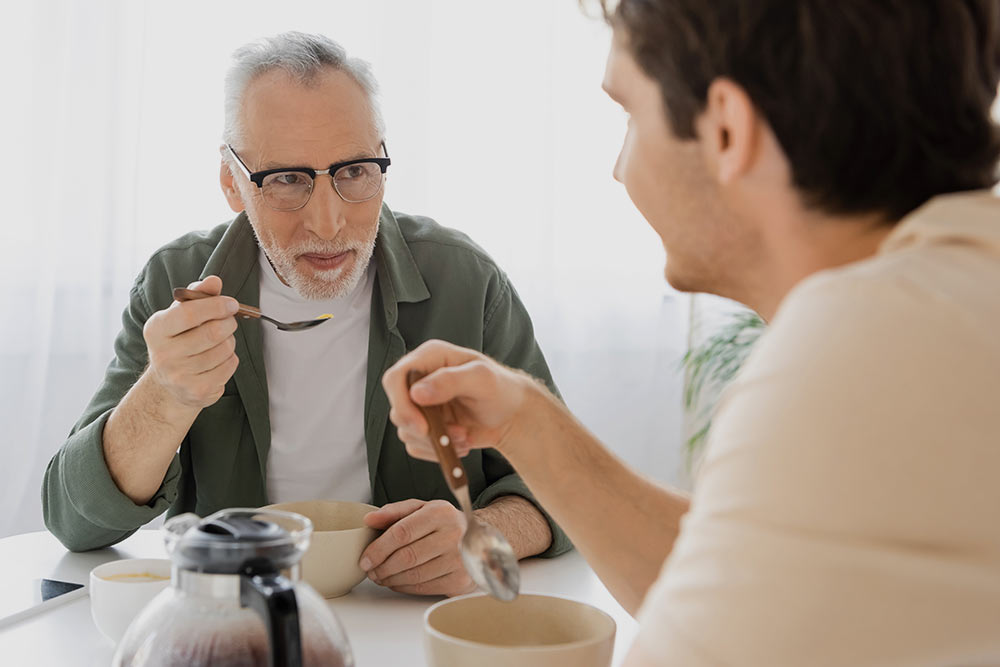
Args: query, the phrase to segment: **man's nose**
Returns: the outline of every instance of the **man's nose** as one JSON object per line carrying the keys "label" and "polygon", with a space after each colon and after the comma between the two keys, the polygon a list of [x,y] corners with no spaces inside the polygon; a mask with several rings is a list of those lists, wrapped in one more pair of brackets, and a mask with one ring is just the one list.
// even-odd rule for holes
{"label": "man's nose", "polygon": [[335,190],[330,176],[325,173],[316,177],[312,194],[309,201],[303,210],[305,217],[304,227],[321,239],[327,241],[334,239],[347,224],[346,214],[348,205],[338,194]]}

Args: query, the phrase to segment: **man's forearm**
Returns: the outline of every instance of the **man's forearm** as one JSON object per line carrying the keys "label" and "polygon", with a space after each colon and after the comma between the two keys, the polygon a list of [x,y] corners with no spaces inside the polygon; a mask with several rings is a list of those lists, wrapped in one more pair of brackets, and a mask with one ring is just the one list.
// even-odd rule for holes
{"label": "man's forearm", "polygon": [[118,488],[136,504],[147,504],[159,488],[172,459],[201,409],[180,405],[155,383],[147,370],[125,396],[109,417],[103,432],[103,452],[111,476]]}
{"label": "man's forearm", "polygon": [[521,476],[541,504],[564,530],[615,597],[631,613],[635,613],[672,547],[679,530],[679,522],[690,506],[686,495],[665,489],[637,474],[611,453],[595,438],[557,401],[540,387],[529,392],[528,404],[523,412],[525,420],[504,444],[503,454]]}
{"label": "man's forearm", "polygon": [[524,558],[542,553],[550,546],[552,539],[551,529],[545,516],[529,501],[523,497],[511,495],[498,497],[486,507],[475,511],[476,516],[496,528],[506,537],[518,559]]}

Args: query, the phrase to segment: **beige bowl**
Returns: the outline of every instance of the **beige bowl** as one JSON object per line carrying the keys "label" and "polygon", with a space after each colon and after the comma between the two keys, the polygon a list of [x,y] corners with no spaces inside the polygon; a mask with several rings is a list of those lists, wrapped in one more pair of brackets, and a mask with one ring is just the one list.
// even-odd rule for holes
{"label": "beige bowl", "polygon": [[345,595],[366,577],[366,572],[359,567],[358,562],[363,551],[376,537],[376,531],[364,525],[363,516],[379,508],[370,505],[356,502],[324,500],[272,504],[264,508],[293,512],[309,518],[313,524],[313,532],[309,547],[302,560],[302,578],[326,599]]}
{"label": "beige bowl", "polygon": [[424,615],[425,644],[429,665],[433,667],[461,667],[469,665],[480,667],[608,667],[612,659],[616,626],[614,620],[606,613],[586,604],[563,598],[539,595],[522,594],[512,602],[502,602],[479,594],[454,598],[435,604]]}

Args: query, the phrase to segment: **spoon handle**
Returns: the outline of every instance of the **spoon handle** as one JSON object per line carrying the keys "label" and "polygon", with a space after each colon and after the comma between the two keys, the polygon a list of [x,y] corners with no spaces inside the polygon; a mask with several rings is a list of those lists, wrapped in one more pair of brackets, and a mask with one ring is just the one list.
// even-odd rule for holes
{"label": "spoon handle", "polygon": [[[172,295],[175,300],[181,302],[206,298],[213,295],[198,291],[179,287],[173,289]],[[258,308],[240,303],[237,315],[246,318],[259,318],[262,316],[261,312]]]}
{"label": "spoon handle", "polygon": [[[441,406],[418,406],[428,423],[429,427],[429,435],[435,450],[441,470],[450,489],[455,493],[460,489],[468,486],[468,479],[463,466],[454,449],[451,445],[450,439],[447,435]],[[407,375],[407,385],[411,386],[426,374],[416,370],[410,370]]]}

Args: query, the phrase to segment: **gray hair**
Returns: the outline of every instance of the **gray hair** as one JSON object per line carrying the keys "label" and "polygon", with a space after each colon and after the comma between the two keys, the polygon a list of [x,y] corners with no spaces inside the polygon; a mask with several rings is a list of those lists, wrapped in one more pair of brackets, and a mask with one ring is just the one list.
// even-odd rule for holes
{"label": "gray hair", "polygon": [[380,138],[384,138],[385,129],[378,98],[378,86],[368,63],[362,59],[349,57],[341,45],[322,35],[290,31],[249,43],[237,49],[233,54],[233,63],[226,75],[224,84],[225,114],[223,137],[225,143],[234,144],[240,141],[242,134],[240,112],[244,95],[249,85],[256,77],[275,69],[281,69],[303,84],[309,84],[327,67],[344,72],[359,84],[367,96],[375,130]]}

